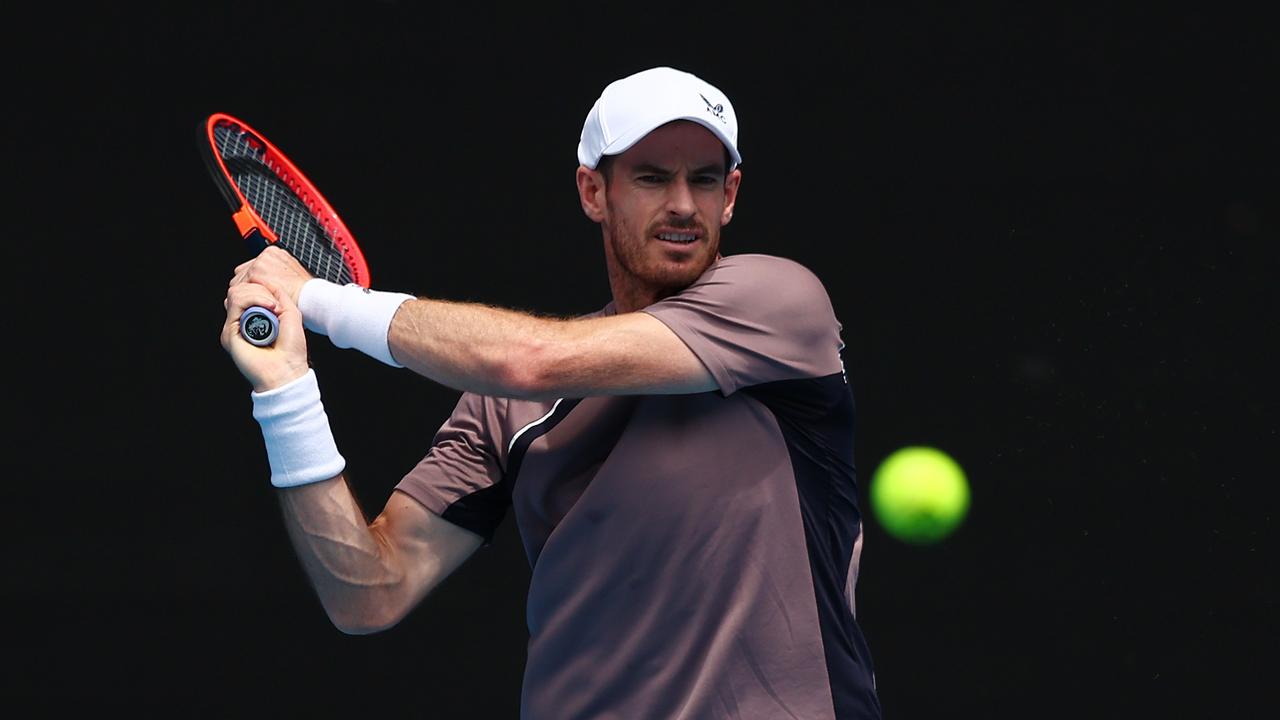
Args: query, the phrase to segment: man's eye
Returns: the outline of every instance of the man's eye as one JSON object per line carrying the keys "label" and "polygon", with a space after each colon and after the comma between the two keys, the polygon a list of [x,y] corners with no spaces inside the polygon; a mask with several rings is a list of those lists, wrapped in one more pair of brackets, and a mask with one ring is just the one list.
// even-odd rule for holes
{"label": "man's eye", "polygon": [[643,175],[638,178],[639,182],[648,183],[659,183],[663,181],[663,177],[656,175]]}

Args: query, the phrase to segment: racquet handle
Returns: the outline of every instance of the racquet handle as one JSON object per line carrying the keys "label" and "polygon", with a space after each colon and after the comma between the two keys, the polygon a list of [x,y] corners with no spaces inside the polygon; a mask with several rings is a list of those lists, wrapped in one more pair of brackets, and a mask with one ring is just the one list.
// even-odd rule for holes
{"label": "racquet handle", "polygon": [[242,313],[240,320],[240,331],[245,340],[254,345],[262,347],[271,345],[278,336],[279,324],[277,316],[268,309],[258,306],[251,306]]}

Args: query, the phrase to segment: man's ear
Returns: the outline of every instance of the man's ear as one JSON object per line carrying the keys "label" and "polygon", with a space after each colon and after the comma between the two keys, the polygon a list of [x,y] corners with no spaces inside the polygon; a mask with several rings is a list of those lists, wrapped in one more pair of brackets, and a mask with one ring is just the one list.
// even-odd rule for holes
{"label": "man's ear", "polygon": [[605,180],[601,172],[579,165],[576,174],[576,181],[581,205],[586,216],[595,222],[600,223],[605,219],[606,199],[606,189]]}
{"label": "man's ear", "polygon": [[741,170],[736,168],[726,177],[725,184],[725,206],[722,212],[721,225],[727,225],[732,218],[741,181]]}

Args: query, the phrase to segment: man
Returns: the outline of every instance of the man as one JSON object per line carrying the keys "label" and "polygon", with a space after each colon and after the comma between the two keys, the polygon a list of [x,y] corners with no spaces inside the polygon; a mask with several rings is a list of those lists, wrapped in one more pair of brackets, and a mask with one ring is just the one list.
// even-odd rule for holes
{"label": "man", "polygon": [[[853,457],[853,403],[841,360],[840,326],[819,278],[796,262],[766,255],[720,255],[721,229],[732,217],[742,176],[734,108],[718,89],[691,74],[659,66],[608,85],[586,118],[578,151],[577,187],[583,212],[601,226],[612,301],[589,317],[555,320],[498,308],[337,285],[312,278],[285,252],[271,249],[237,268],[228,291],[222,344],[253,387],[253,401],[292,541],[332,622],[346,633],[369,633],[391,628],[490,537],[509,507],[514,513],[533,572],[528,597],[529,642],[521,714],[529,719],[627,718],[877,718],[880,714],[869,654],[854,616],[854,592],[861,546]],[[306,353],[304,328],[463,392],[424,459],[399,482],[382,512],[369,524],[352,497]],[[251,304],[276,309],[282,327],[274,348],[259,348],[240,339],[237,318]]]}

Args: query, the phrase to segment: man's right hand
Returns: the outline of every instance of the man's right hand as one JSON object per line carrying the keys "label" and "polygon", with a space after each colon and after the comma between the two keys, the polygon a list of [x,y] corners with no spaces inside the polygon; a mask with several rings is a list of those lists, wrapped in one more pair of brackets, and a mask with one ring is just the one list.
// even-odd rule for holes
{"label": "man's right hand", "polygon": [[269,290],[283,290],[294,304],[298,302],[302,286],[313,277],[295,257],[287,251],[275,245],[268,245],[258,255],[235,268],[232,285],[238,281],[255,283],[265,285]]}

